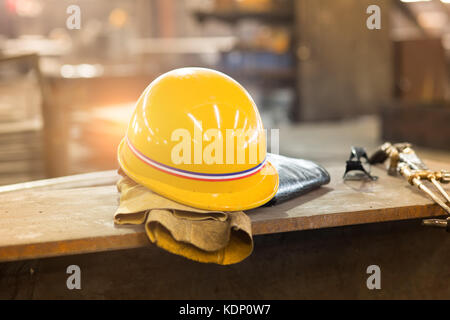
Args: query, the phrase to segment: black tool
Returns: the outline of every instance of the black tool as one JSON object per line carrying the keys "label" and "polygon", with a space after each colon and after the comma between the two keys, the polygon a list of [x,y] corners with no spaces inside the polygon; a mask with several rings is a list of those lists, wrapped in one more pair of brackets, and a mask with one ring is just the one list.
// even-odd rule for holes
{"label": "black tool", "polygon": [[[346,164],[346,170],[344,174],[344,179],[349,180],[362,179],[366,177],[373,181],[375,181],[379,178],[370,174],[370,163],[366,152],[364,148],[360,147],[352,147],[350,157]],[[360,175],[349,175],[348,173],[353,171],[358,171],[363,173],[363,175],[359,174]]]}

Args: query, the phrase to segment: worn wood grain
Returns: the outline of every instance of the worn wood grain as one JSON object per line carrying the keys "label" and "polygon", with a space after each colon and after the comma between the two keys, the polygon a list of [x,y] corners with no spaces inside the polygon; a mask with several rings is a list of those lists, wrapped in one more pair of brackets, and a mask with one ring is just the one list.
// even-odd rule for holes
{"label": "worn wood grain", "polygon": [[[113,183],[118,177],[114,170],[4,187],[0,191],[0,261],[8,261],[139,247],[150,245],[142,226],[114,226],[113,215],[118,205],[119,195]],[[246,212],[251,216],[254,235],[277,233],[292,231],[401,220],[443,215],[443,211],[418,191],[411,187],[400,177],[389,177],[382,168],[373,168],[374,174],[380,176],[379,182],[342,182],[342,165],[329,168],[332,178],[331,184],[298,198],[275,207],[260,208]],[[432,167],[438,169],[445,168],[448,164],[429,162]]]}

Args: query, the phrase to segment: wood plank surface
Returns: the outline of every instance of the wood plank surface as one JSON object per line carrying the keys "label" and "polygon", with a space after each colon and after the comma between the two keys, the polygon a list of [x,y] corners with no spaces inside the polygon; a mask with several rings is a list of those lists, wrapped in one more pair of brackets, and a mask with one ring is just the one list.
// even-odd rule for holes
{"label": "wood plank surface", "polygon": [[[119,202],[119,195],[114,184],[118,177],[115,171],[107,171],[33,182],[16,185],[0,187],[0,261],[8,261],[132,248],[150,245],[142,226],[114,226],[113,216]],[[259,208],[247,212],[251,218],[254,235],[372,223],[444,215],[444,211],[401,178],[388,176],[383,168],[373,168],[373,173],[381,178],[376,182],[342,181],[343,166],[328,167],[332,180],[330,184],[303,196],[274,207]],[[448,168],[450,164],[427,162],[434,169]]]}

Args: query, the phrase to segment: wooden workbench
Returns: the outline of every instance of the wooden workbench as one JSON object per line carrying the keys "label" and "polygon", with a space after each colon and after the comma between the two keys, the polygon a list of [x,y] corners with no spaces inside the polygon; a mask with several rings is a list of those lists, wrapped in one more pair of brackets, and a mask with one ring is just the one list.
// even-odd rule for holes
{"label": "wooden workbench", "polygon": [[[0,187],[0,261],[11,261],[140,247],[150,245],[142,226],[114,226],[113,216],[118,204],[119,195],[114,184],[119,177],[114,170],[94,173],[34,182],[16,185]],[[420,218],[424,217],[444,215],[444,211],[401,178],[388,176],[383,168],[375,167],[372,172],[380,177],[378,182],[342,181],[343,165],[328,168],[332,178],[330,184],[298,198],[274,207],[260,208],[246,212],[251,216],[254,235],[333,227]],[[449,164],[428,161],[428,165],[434,169],[449,168]]]}

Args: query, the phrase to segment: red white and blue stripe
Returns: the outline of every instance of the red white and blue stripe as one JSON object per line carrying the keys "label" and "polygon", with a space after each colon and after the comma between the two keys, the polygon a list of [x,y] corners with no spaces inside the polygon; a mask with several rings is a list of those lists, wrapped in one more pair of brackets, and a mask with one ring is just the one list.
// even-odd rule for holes
{"label": "red white and blue stripe", "polygon": [[127,137],[126,141],[129,148],[133,153],[133,154],[146,164],[160,171],[173,175],[189,179],[205,181],[229,181],[241,179],[251,176],[259,172],[263,169],[266,164],[266,159],[262,162],[254,167],[240,172],[219,174],[203,173],[194,172],[180,169],[169,166],[156,161],[149,158],[136,149]]}

